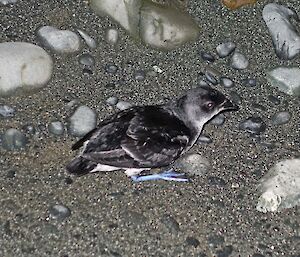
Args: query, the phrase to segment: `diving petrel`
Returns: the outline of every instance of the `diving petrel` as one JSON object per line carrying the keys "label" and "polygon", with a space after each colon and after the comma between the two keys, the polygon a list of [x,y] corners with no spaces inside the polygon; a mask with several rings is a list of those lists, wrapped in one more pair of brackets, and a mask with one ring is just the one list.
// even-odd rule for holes
{"label": "diving petrel", "polygon": [[168,172],[145,176],[138,176],[142,171],[160,167],[168,166],[193,146],[200,134],[205,123],[222,111],[227,110],[233,110],[238,107],[230,101],[220,92],[210,87],[206,86],[192,89],[178,99],[162,105],[136,106],[119,112],[103,121],[94,129],[72,146],[72,150],[76,150],[83,146],[81,153],[66,166],[67,170],[71,173],[79,175],[100,171],[110,171],[123,169],[127,175],[136,181],[141,181],[155,179],[159,178],[167,180],[186,181],[180,174],[173,172]]}

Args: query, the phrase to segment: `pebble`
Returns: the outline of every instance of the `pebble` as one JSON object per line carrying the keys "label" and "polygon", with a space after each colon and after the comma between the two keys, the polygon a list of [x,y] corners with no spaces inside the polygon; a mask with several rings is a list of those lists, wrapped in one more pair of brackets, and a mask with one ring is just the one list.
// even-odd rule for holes
{"label": "pebble", "polygon": [[270,102],[276,105],[279,105],[280,103],[280,99],[278,97],[271,95],[269,95],[268,98]]}
{"label": "pebble", "polygon": [[39,41],[46,47],[58,53],[72,53],[76,52],[80,50],[80,40],[79,36],[75,33],[69,30],[60,30],[54,27],[50,26],[42,26],[44,27],[40,27],[37,31],[37,36]]}
{"label": "pebble", "polygon": [[29,125],[25,125],[23,128],[23,130],[24,130],[26,134],[28,134],[32,135],[36,133],[36,129],[35,128],[32,124],[27,124]]}
{"label": "pebble", "polygon": [[219,79],[221,75],[221,73],[215,69],[211,67],[206,67],[205,72],[205,76],[208,82],[212,83],[213,85],[217,85],[219,83]]}
{"label": "pebble", "polygon": [[13,4],[17,2],[19,0],[0,0],[0,3],[4,5]]}
{"label": "pebble", "polygon": [[90,4],[93,11],[101,16],[106,15],[112,18],[116,22],[120,24],[134,39],[139,39],[147,45],[151,47],[165,50],[169,50],[177,48],[187,42],[196,40],[198,37],[200,32],[200,28],[192,17],[188,13],[173,7],[173,5],[162,5],[149,1],[144,1],[142,5],[139,1],[132,1],[122,0],[118,1],[106,0],[91,0]]}
{"label": "pebble", "polygon": [[5,105],[1,105],[0,108],[0,116],[5,117],[3,118],[13,117],[15,113],[15,109],[9,106]]}
{"label": "pebble", "polygon": [[300,35],[295,25],[291,21],[292,19],[299,22],[299,19],[297,14],[294,10],[282,5],[275,3],[271,3],[266,5],[265,4],[262,14],[264,20],[268,28],[271,35],[276,54],[281,59],[290,60],[296,57],[300,52]]}
{"label": "pebble", "polygon": [[53,121],[55,122],[51,122],[48,127],[49,132],[55,135],[62,135],[64,132],[64,126],[62,122],[58,121]]}
{"label": "pebble", "polygon": [[107,104],[113,106],[117,104],[118,102],[118,98],[114,96],[110,97],[106,100],[106,102]]}
{"label": "pebble", "polygon": [[173,234],[177,234],[178,233],[180,229],[179,230],[179,225],[177,221],[171,216],[167,215],[164,215],[161,219],[162,224],[164,224],[166,228],[167,228],[169,232]]}
{"label": "pebble", "polygon": [[84,40],[88,46],[89,48],[94,49],[97,47],[96,41],[85,32],[83,30],[77,29],[77,30],[79,34]]}
{"label": "pebble", "polygon": [[49,209],[49,214],[50,218],[60,221],[62,221],[67,218],[71,215],[71,212],[69,208],[63,205],[58,204],[58,205],[51,206]]}
{"label": "pebble", "polygon": [[220,113],[222,114],[219,114],[213,118],[210,122],[212,124],[216,126],[220,126],[224,124],[225,120],[225,118],[224,114]]}
{"label": "pebble", "polygon": [[24,134],[18,130],[14,128],[9,128],[11,129],[6,130],[2,137],[2,145],[4,149],[9,150],[18,150],[24,148],[28,141]]}
{"label": "pebble", "polygon": [[9,95],[15,93],[18,88],[27,91],[39,88],[44,87],[50,79],[52,74],[53,66],[52,58],[50,56],[45,50],[38,46],[30,43],[20,42],[5,42],[0,44],[0,95]]}
{"label": "pebble", "polygon": [[208,183],[211,185],[222,187],[225,187],[226,185],[226,184],[225,180],[219,177],[211,176],[209,177],[208,178]]}
{"label": "pebble", "polygon": [[112,64],[107,64],[105,67],[105,71],[111,74],[115,74],[117,72],[118,68],[116,65]]}
{"label": "pebble", "polygon": [[106,42],[112,45],[113,45],[117,44],[119,37],[119,33],[116,29],[110,28],[111,29],[107,29],[106,32],[105,36]]}
{"label": "pebble", "polygon": [[116,107],[120,110],[124,110],[132,107],[133,105],[130,103],[126,101],[119,101],[116,105]]}
{"label": "pebble", "polygon": [[134,75],[135,79],[135,80],[139,81],[143,81],[144,80],[146,75],[144,71],[143,70],[139,70],[137,71],[136,71]]}
{"label": "pebble", "polygon": [[233,247],[231,245],[227,245],[229,246],[226,246],[222,249],[217,251],[216,253],[217,257],[228,257],[232,254],[233,250]]}
{"label": "pebble", "polygon": [[230,88],[234,86],[234,82],[229,78],[225,77],[221,77],[220,80],[220,85],[226,88]]}
{"label": "pebble", "polygon": [[267,212],[275,212],[286,208],[290,208],[300,205],[300,168],[300,159],[286,159],[275,164],[266,174],[261,180],[258,189],[261,194],[258,200],[256,208],[258,211],[266,213]]}
{"label": "pebble", "polygon": [[264,132],[266,129],[266,125],[263,120],[259,117],[251,117],[241,122],[239,126],[239,129],[242,130],[249,132],[250,134],[254,134],[257,135]]}
{"label": "pebble", "polygon": [[188,172],[193,175],[200,176],[205,174],[209,171],[210,167],[210,163],[208,159],[201,155],[197,153],[191,153],[185,155],[176,162],[175,161],[174,167],[179,169],[185,172]]}
{"label": "pebble", "polygon": [[242,53],[235,52],[232,57],[231,60],[231,67],[238,70],[242,70],[247,68],[249,64],[249,62],[245,55],[241,54]]}
{"label": "pebble", "polygon": [[232,101],[237,104],[241,104],[242,100],[241,96],[235,91],[231,91],[230,94]]}
{"label": "pebble", "polygon": [[282,125],[288,123],[291,117],[291,114],[289,112],[285,111],[277,113],[272,117],[271,121],[272,119],[272,124],[275,125]]}
{"label": "pebble", "polygon": [[201,58],[205,61],[211,62],[211,63],[215,61],[215,57],[210,53],[204,52],[200,52],[200,54]]}
{"label": "pebble", "polygon": [[267,73],[267,79],[271,85],[272,86],[278,88],[280,91],[290,95],[300,96],[300,69],[297,67],[279,67],[272,70]]}
{"label": "pebble", "polygon": [[197,142],[201,143],[208,144],[212,143],[212,139],[208,136],[204,135],[200,135],[197,141]]}
{"label": "pebble", "polygon": [[257,82],[255,78],[248,78],[244,80],[243,81],[243,85],[249,87],[255,87],[257,84]]}
{"label": "pebble", "polygon": [[92,55],[88,53],[86,53],[82,54],[79,58],[79,63],[86,66],[91,67],[93,67],[95,64],[95,59]]}
{"label": "pebble", "polygon": [[197,248],[200,244],[199,240],[193,237],[188,237],[187,236],[186,241],[187,244],[192,246],[196,248],[196,246]]}
{"label": "pebble", "polygon": [[79,106],[75,111],[73,115],[69,118],[69,125],[68,129],[70,134],[76,136],[80,137],[83,136],[92,130],[96,127],[97,120],[97,116],[95,112],[90,108],[86,106]]}
{"label": "pebble", "polygon": [[236,44],[232,42],[226,42],[219,44],[216,48],[217,53],[219,57],[223,58],[228,56],[229,55],[235,50],[236,46]]}

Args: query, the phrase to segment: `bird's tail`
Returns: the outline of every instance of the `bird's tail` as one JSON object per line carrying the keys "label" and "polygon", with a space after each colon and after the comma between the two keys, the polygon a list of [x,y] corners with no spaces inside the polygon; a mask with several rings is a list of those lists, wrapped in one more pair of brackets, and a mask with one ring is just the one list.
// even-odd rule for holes
{"label": "bird's tail", "polygon": [[80,176],[80,175],[84,175],[92,171],[97,165],[97,164],[89,160],[84,158],[81,156],[74,158],[70,163],[68,163],[66,167],[67,171],[73,174]]}

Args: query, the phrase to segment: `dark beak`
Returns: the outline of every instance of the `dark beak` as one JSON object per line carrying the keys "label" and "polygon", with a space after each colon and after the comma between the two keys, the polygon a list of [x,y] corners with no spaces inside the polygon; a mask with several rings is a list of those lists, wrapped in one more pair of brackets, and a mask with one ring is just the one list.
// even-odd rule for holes
{"label": "dark beak", "polygon": [[236,104],[231,102],[230,100],[226,99],[222,105],[221,109],[222,108],[224,110],[237,111],[239,108]]}

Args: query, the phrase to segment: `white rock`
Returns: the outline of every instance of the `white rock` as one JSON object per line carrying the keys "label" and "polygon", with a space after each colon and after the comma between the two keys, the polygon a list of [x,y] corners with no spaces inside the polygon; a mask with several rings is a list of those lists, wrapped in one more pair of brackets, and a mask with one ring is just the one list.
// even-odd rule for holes
{"label": "white rock", "polygon": [[300,69],[296,67],[279,67],[275,69],[274,69],[267,73],[267,79],[273,87],[276,87],[281,91],[287,94],[292,95],[300,96]]}
{"label": "white rock", "polygon": [[80,40],[79,36],[75,33],[69,30],[60,30],[54,27],[50,26],[43,26],[38,29],[37,32],[38,39],[40,40],[43,45],[58,53],[70,53],[77,52],[80,48]]}
{"label": "white rock", "polygon": [[77,29],[77,30],[80,35],[85,41],[88,46],[92,49],[96,48],[97,46],[96,41],[85,32],[79,29]]}
{"label": "white rock", "polygon": [[224,42],[220,44],[216,47],[217,55],[218,53],[219,57],[223,58],[229,55],[235,50],[236,46],[237,45],[233,42]]}
{"label": "white rock", "polygon": [[109,29],[107,29],[106,32],[106,36],[105,36],[107,43],[112,44],[110,45],[114,45],[117,44],[119,36],[119,32],[115,29],[111,28]]}
{"label": "white rock", "polygon": [[133,105],[130,103],[126,101],[119,101],[116,105],[116,107],[120,110],[124,110],[132,107]]}
{"label": "white rock", "polygon": [[237,52],[235,52],[232,57],[231,60],[231,64],[232,68],[239,70],[246,69],[248,67],[249,63],[248,59],[242,54]]}
{"label": "white rock", "polygon": [[13,4],[17,2],[19,0],[0,0],[0,3],[4,5],[11,4]]}
{"label": "white rock", "polygon": [[195,40],[199,34],[199,28],[192,18],[186,13],[171,5],[167,6],[154,3],[149,0],[91,0],[91,7],[97,14],[110,16],[131,34],[135,38],[140,38],[145,43],[153,47],[168,50],[173,49],[183,44],[188,41]]}
{"label": "white rock", "polygon": [[284,160],[278,163],[270,169],[270,171],[263,177],[259,186],[259,190],[263,193],[259,198],[257,206],[257,210],[262,212],[266,212],[270,211],[273,212],[278,211],[285,208],[290,208],[300,204],[300,159],[292,159],[288,160]]}
{"label": "white rock", "polygon": [[52,59],[45,50],[38,46],[33,44],[22,42],[5,42],[0,44],[0,95],[9,95],[15,93],[16,89],[29,90],[45,86],[50,79],[52,74],[53,64]]}
{"label": "white rock", "polygon": [[97,117],[96,113],[90,108],[86,106],[80,106],[75,110],[74,114],[70,117],[69,122],[69,131],[71,135],[78,136],[83,136],[92,130],[96,127]]}
{"label": "white rock", "polygon": [[271,35],[274,47],[275,47],[275,51],[278,57],[282,59],[292,59],[300,53],[300,36],[295,27],[291,22],[292,17],[295,21],[299,21],[297,14],[292,10],[282,5],[274,3],[270,3],[264,7],[262,15]]}
{"label": "white rock", "polygon": [[153,47],[168,50],[174,49],[187,42],[196,40],[199,34],[199,28],[192,18],[188,14],[170,6],[167,8],[161,5],[157,5],[149,1],[144,1],[141,9],[140,28],[140,36],[144,43]]}

